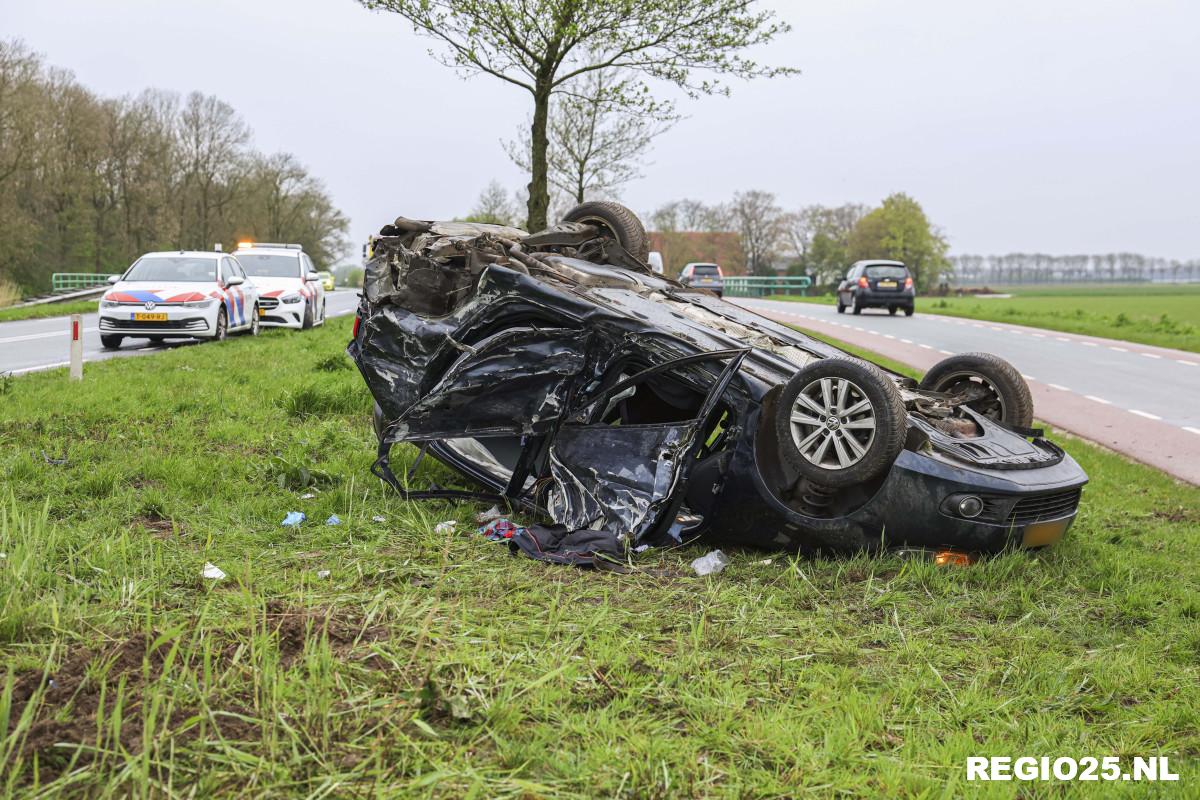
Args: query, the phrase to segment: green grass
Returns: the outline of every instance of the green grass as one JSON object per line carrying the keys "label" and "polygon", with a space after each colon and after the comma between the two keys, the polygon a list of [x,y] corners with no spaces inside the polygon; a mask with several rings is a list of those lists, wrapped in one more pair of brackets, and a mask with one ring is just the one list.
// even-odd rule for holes
{"label": "green grass", "polygon": [[98,300],[92,300],[81,300],[16,308],[0,308],[0,322],[36,319],[74,314],[96,313],[98,306]]}
{"label": "green grass", "polygon": [[[1066,442],[1092,476],[1078,522],[1064,543],[1040,554],[1006,554],[962,570],[889,559],[814,560],[728,548],[733,564],[717,577],[697,578],[687,568],[702,548],[645,553],[632,574],[591,573],[527,561],[473,535],[472,504],[403,504],[367,474],[374,454],[362,379],[338,357],[351,323],[342,319],[306,333],[279,332],[87,366],[84,383],[70,386],[63,370],[0,381],[0,646],[6,670],[0,690],[0,793],[9,796],[126,796],[751,797],[991,797],[1194,792],[1200,769],[1200,491],[1079,441]],[[1183,785],[964,785],[967,755],[1168,755]],[[279,525],[287,510],[305,510],[310,520],[295,531]],[[420,476],[453,485],[453,475],[426,460]],[[217,584],[199,577],[207,561],[229,574]],[[458,519],[458,533],[434,532],[444,519]]]}
{"label": "green grass", "polygon": [[[1200,285],[1154,286],[1142,287],[1023,287],[1004,289],[1003,293],[1014,293],[1012,298],[936,297],[918,297],[918,311],[983,320],[1012,323],[1066,332],[1112,338],[1200,353]],[[773,298],[829,304],[835,303],[832,296],[806,298],[777,296]]]}

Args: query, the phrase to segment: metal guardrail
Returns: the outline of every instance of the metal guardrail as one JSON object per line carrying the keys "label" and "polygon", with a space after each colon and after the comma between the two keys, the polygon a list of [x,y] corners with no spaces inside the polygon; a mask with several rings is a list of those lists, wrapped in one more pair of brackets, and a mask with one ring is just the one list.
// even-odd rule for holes
{"label": "metal guardrail", "polygon": [[95,273],[53,273],[52,278],[52,292],[62,292],[97,287],[107,284],[110,275]]}
{"label": "metal guardrail", "polygon": [[806,276],[726,276],[723,280],[723,291],[725,296],[744,297],[762,297],[777,294],[807,296],[807,290],[812,286],[812,280]]}

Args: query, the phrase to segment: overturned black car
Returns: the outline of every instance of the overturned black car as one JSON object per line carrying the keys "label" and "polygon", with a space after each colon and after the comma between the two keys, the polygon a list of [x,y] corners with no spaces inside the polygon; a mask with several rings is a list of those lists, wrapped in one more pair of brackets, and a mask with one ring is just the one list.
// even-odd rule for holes
{"label": "overturned black car", "polygon": [[569,528],[614,532],[631,546],[704,536],[724,542],[814,552],[902,549],[993,552],[1009,547],[1039,547],[1060,540],[1074,518],[1086,476],[1069,455],[1031,428],[1033,409],[1028,387],[1013,366],[988,354],[953,355],[933,368],[918,384],[726,301],[653,273],[646,265],[647,236],[634,214],[614,203],[591,202],[576,207],[558,225],[534,234],[503,226],[399,219],[383,228],[366,271],[363,296],[349,349],[376,400],[375,423],[380,442],[375,472],[402,493],[410,489],[389,467],[389,451],[396,442],[411,442],[493,494]]}

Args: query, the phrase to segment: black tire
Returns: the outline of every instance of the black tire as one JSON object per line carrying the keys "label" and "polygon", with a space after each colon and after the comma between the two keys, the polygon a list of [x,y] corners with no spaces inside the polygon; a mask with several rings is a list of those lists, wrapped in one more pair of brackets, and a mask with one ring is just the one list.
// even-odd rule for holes
{"label": "black tire", "polygon": [[851,300],[851,308],[852,314],[856,315],[860,315],[862,312],[862,308],[859,303],[857,295],[852,295]]}
{"label": "black tire", "polygon": [[898,309],[896,306],[890,306],[889,305],[888,310],[889,315],[893,316],[897,313]]}
{"label": "black tire", "polygon": [[592,201],[578,204],[563,216],[563,221],[593,224],[608,230],[624,249],[641,262],[646,262],[649,254],[649,241],[642,223],[634,213],[622,205],[608,201]]}
{"label": "black tire", "polygon": [[249,337],[258,336],[261,331],[261,324],[258,305],[256,303],[252,309],[252,314],[249,329],[245,332]]}
{"label": "black tire", "polygon": [[[847,358],[826,358],[803,367],[785,384],[777,403],[776,430],[782,455],[802,476],[821,486],[839,488],[868,481],[888,471],[902,449],[907,431],[907,415],[896,383],[879,369],[865,362]],[[834,379],[831,398],[835,404],[842,400],[841,408],[827,408],[819,415],[800,398],[803,392],[809,399],[815,386],[819,397],[823,379]],[[867,408],[839,418],[838,413],[863,405],[865,399]],[[873,417],[874,429],[869,431],[861,428],[869,413]],[[844,453],[857,459],[841,467],[829,462],[842,462]],[[849,384],[844,395],[839,392],[842,380]],[[802,422],[801,416],[821,423],[809,425]],[[854,452],[850,439],[861,452]],[[839,420],[831,424],[830,417]]]}
{"label": "black tire", "polygon": [[915,308],[911,306],[904,308],[904,313],[906,317],[910,317],[914,314]]}
{"label": "black tire", "polygon": [[845,306],[839,299],[837,302],[837,314],[844,314],[845,310]]}
{"label": "black tire", "polygon": [[302,320],[302,329],[307,330],[312,328],[314,323],[315,310],[314,309],[314,301],[306,301],[304,314]]}
{"label": "black tire", "polygon": [[107,350],[115,350],[120,348],[124,337],[119,335],[102,335],[100,336],[102,347]]}
{"label": "black tire", "polygon": [[1027,383],[1016,368],[1007,361],[989,353],[965,353],[948,357],[932,367],[921,380],[919,388],[950,394],[957,394],[967,390],[977,390],[980,386],[987,391],[983,397],[965,404],[984,416],[1011,427],[1029,428],[1033,421],[1033,402]]}
{"label": "black tire", "polygon": [[212,338],[213,341],[218,342],[225,341],[228,335],[228,319],[226,310],[223,306],[218,313],[214,335]]}

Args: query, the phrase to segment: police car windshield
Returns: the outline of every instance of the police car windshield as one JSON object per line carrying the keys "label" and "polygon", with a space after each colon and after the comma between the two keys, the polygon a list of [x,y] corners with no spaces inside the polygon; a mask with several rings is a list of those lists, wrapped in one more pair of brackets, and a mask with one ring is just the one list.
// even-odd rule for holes
{"label": "police car windshield", "polygon": [[247,275],[251,277],[283,277],[296,278],[300,277],[300,260],[297,256],[238,253],[237,258]]}
{"label": "police car windshield", "polygon": [[213,258],[202,258],[182,256],[158,256],[149,258],[141,258],[133,266],[125,277],[125,281],[136,281],[211,282],[216,280],[217,259]]}

